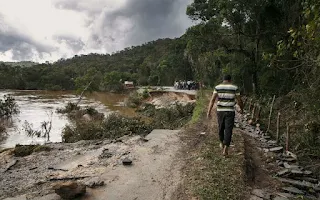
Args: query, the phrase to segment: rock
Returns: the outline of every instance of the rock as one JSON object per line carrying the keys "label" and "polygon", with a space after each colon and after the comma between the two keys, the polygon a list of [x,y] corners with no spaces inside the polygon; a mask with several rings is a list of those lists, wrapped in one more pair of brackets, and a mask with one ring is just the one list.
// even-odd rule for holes
{"label": "rock", "polygon": [[38,197],[32,200],[61,200],[60,196],[56,194],[48,194],[50,195],[41,196],[43,197]]}
{"label": "rock", "polygon": [[148,142],[149,140],[143,137],[141,137],[140,140],[144,142]]}
{"label": "rock", "polygon": [[249,200],[264,200],[262,198],[255,196],[251,196]]}
{"label": "rock", "polygon": [[70,182],[60,183],[56,184],[53,188],[54,189],[56,194],[57,194],[63,199],[74,199],[72,198],[83,196],[86,192],[86,186],[75,181],[68,181]]}
{"label": "rock", "polygon": [[283,163],[285,164],[283,164],[285,168],[290,169],[297,169],[297,171],[300,167],[297,165],[291,165],[286,162]]}
{"label": "rock", "polygon": [[277,179],[284,183],[290,184],[296,187],[306,189],[312,189],[318,192],[320,192],[320,186],[311,183],[306,181],[300,181],[289,179],[279,178]]}
{"label": "rock", "polygon": [[89,180],[85,182],[86,183],[84,184],[90,188],[94,188],[102,186],[106,183],[98,177],[93,177],[95,178],[89,179]]}
{"label": "rock", "polygon": [[273,200],[289,200],[289,198],[285,197],[276,196]]}
{"label": "rock", "polygon": [[82,116],[82,118],[83,120],[88,122],[92,121],[92,117],[88,114],[86,114]]}
{"label": "rock", "polygon": [[4,172],[5,172],[11,169],[18,161],[17,160],[13,160],[9,162],[3,171]]}
{"label": "rock", "polygon": [[303,174],[303,172],[301,170],[297,169],[292,169],[291,172],[293,175],[298,176],[304,175]]}
{"label": "rock", "polygon": [[278,196],[283,197],[290,198],[294,198],[292,197],[296,196],[290,193],[277,193]]}
{"label": "rock", "polygon": [[294,179],[305,181],[306,181],[310,182],[314,184],[318,184],[319,182],[319,180],[314,178],[308,177],[294,177]]}
{"label": "rock", "polygon": [[21,195],[23,196],[12,197],[14,198],[7,198],[3,200],[27,200],[26,195]]}
{"label": "rock", "polygon": [[111,158],[113,155],[109,150],[110,149],[104,149],[100,155],[99,154],[99,159]]}
{"label": "rock", "polygon": [[263,138],[267,139],[267,140],[271,138],[271,136],[263,136]]}
{"label": "rock", "polygon": [[263,190],[259,189],[254,189],[252,192],[252,194],[260,198],[265,199],[270,199],[271,195],[270,197],[270,194]]}
{"label": "rock", "polygon": [[297,188],[293,187],[285,187],[281,189],[286,192],[288,192],[294,194],[303,194],[305,193]]}
{"label": "rock", "polygon": [[206,132],[201,132],[200,135],[206,135]]}
{"label": "rock", "polygon": [[271,140],[269,140],[268,143],[271,144],[277,144],[277,141]]}
{"label": "rock", "polygon": [[280,160],[277,160],[276,162],[278,166],[283,166],[284,162]]}
{"label": "rock", "polygon": [[270,148],[269,151],[272,152],[276,152],[274,153],[281,152],[283,151],[283,147],[273,147],[275,148]]}
{"label": "rock", "polygon": [[305,176],[306,175],[311,175],[312,173],[312,171],[309,171],[307,170],[303,172]]}
{"label": "rock", "polygon": [[290,170],[288,169],[284,169],[284,170],[277,172],[277,176],[283,176],[287,174],[289,174]]}
{"label": "rock", "polygon": [[132,165],[132,160],[128,158],[124,158],[126,159],[123,159],[122,163],[124,164],[122,165]]}

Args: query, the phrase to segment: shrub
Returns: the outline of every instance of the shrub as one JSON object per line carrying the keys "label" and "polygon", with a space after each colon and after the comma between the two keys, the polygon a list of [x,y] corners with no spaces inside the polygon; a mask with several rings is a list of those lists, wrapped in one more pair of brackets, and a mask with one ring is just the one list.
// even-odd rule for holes
{"label": "shrub", "polygon": [[4,99],[0,99],[0,118],[9,118],[13,116],[11,115],[17,114],[19,111],[18,105],[16,103],[14,98],[10,96],[4,96]]}
{"label": "shrub", "polygon": [[102,121],[98,121],[84,122],[80,120],[76,120],[73,125],[67,125],[64,129],[62,135],[63,141],[71,143],[72,142],[76,142],[82,140],[109,139],[114,139],[126,135],[141,135],[148,134],[152,129],[152,127],[148,125],[139,118],[130,118],[126,117],[116,114],[110,114],[106,119]]}
{"label": "shrub", "polygon": [[33,152],[50,151],[51,149],[50,147],[43,145],[21,145],[17,144],[13,152],[15,157],[24,157],[29,155],[33,153]]}
{"label": "shrub", "polygon": [[68,113],[72,113],[70,112],[80,110],[80,107],[76,104],[71,102],[67,102],[69,103],[65,106],[66,107],[62,109],[58,108],[57,111],[59,113],[65,114]]}

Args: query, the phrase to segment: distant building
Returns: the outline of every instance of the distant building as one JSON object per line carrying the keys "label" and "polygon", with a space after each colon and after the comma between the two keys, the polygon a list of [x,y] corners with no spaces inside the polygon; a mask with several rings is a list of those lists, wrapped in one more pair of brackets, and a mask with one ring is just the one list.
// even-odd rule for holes
{"label": "distant building", "polygon": [[125,81],[124,84],[125,88],[127,89],[131,89],[135,87],[133,82],[129,81]]}

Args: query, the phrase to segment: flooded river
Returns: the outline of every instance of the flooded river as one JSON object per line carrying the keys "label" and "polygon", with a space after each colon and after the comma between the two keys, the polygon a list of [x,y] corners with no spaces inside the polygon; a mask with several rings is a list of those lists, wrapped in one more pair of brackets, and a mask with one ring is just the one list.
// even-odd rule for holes
{"label": "flooded river", "polygon": [[[78,96],[69,92],[36,91],[0,91],[0,99],[5,95],[10,95],[14,97],[19,107],[20,113],[14,116],[11,123],[8,124],[8,127],[0,144],[0,148],[6,148],[15,146],[17,144],[30,144],[43,143],[47,140],[45,138],[28,137],[24,129],[23,128],[26,121],[30,124],[34,130],[41,130],[41,123],[45,121],[52,121],[52,128],[50,134],[50,142],[62,142],[61,133],[65,125],[69,123],[66,115],[56,113],[57,108],[62,108],[69,102],[78,102]],[[95,108],[99,111],[107,115],[113,112],[119,112],[127,116],[134,116],[134,110],[123,106],[123,102],[125,98],[125,95],[95,92],[85,96],[79,105],[82,107],[91,106]]]}

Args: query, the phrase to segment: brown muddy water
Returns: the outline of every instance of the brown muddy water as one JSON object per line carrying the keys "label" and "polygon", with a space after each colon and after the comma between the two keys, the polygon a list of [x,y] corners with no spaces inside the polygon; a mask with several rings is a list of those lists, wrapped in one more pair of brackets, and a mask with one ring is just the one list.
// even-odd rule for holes
{"label": "brown muddy water", "polygon": [[[52,128],[50,134],[50,142],[61,142],[62,140],[61,134],[64,127],[69,123],[70,123],[66,115],[60,114],[55,111],[59,108],[63,108],[68,102],[77,102],[79,97],[71,92],[60,91],[56,92],[50,91],[19,91],[5,90],[0,92],[0,99],[5,95],[11,95],[16,101],[19,107],[20,113],[14,116],[11,122],[7,124],[6,133],[3,133],[3,137],[0,143],[0,149],[13,147],[17,144],[42,144],[46,142],[46,138],[28,137],[23,127],[26,121],[30,124],[34,130],[41,130],[41,123],[45,121],[52,121]],[[82,107],[91,106],[95,108],[100,112],[104,113],[106,116],[113,112],[118,112],[127,116],[134,116],[135,114],[134,110],[122,105],[127,95],[97,92],[86,94],[85,96],[79,105]]]}

